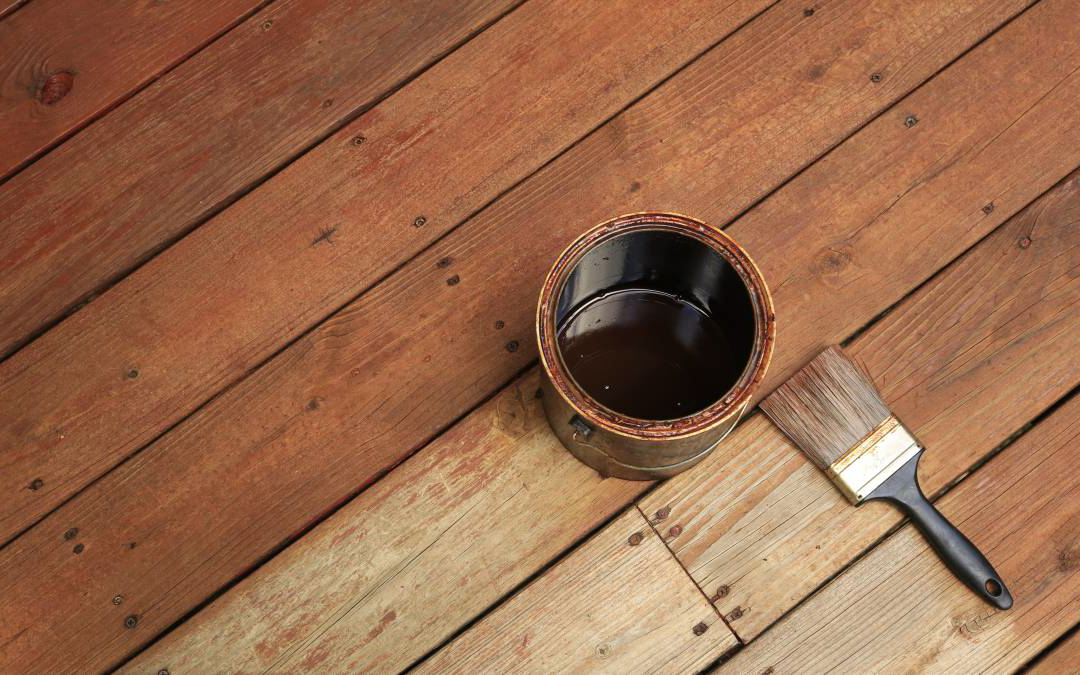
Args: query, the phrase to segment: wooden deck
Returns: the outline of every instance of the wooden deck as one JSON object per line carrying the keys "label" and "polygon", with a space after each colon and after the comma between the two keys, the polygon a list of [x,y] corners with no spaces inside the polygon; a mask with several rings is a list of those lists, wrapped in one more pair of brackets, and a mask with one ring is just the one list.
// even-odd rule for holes
{"label": "wooden deck", "polygon": [[[0,673],[117,670],[136,673],[281,672],[827,672],[1075,672],[1080,670],[1080,50],[1080,4],[1073,0],[686,0],[650,3],[537,0],[229,0],[216,3],[0,1]],[[705,462],[663,484],[602,479],[558,445],[536,400],[535,299],[550,262],[575,235],[607,217],[643,209],[680,211],[723,227],[756,259],[775,297],[778,341],[763,396],[829,343],[845,343],[867,366],[893,409],[929,447],[919,469],[924,489],[988,556],[1017,598],[1013,610],[998,612],[968,593],[894,510],[873,503],[854,509],[763,415],[752,413]]]}

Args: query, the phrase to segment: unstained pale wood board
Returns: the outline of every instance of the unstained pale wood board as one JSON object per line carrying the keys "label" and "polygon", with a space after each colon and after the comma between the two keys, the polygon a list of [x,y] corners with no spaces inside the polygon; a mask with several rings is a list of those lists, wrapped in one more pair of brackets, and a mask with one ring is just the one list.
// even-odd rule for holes
{"label": "unstained pale wood board", "polygon": [[[180,2],[35,2],[0,22],[0,149],[0,180],[127,97],[228,30],[261,5],[264,0],[226,0],[204,4]],[[0,18],[20,3],[0,2]],[[0,340],[0,355],[5,351]]]}
{"label": "unstained pale wood board", "polygon": [[417,673],[538,672],[644,672],[683,673],[697,671],[738,643],[698,589],[670,554],[638,509],[630,509],[547,572],[418,667]]}
{"label": "unstained pale wood board", "polygon": [[[850,350],[868,368],[892,409],[928,447],[919,467],[921,484],[928,493],[941,489],[1080,382],[1080,308],[1080,178],[1074,175],[1028,207],[855,341]],[[761,415],[739,427],[721,451],[694,469],[664,484],[642,502],[646,514],[670,509],[667,524],[679,524],[682,534],[668,542],[675,554],[724,614],[743,641],[752,639],[901,520],[898,512],[886,505],[872,502],[854,509],[809,461]]]}
{"label": "unstained pale wood board", "polygon": [[955,579],[911,525],[905,527],[733,657],[720,671],[736,673],[847,672],[1009,672],[1027,661],[1076,623],[1080,610],[1080,503],[1074,498],[1080,488],[1080,474],[1073,470],[1080,458],[1080,398],[1075,397],[941,499],[939,506],[992,561],[1016,600],[1012,609],[1002,612],[986,604]]}
{"label": "unstained pale wood board", "polygon": [[[457,628],[507,593],[642,492],[649,484],[600,478],[591,469],[571,458],[548,429],[536,391],[540,381],[532,371],[438,438],[219,599],[127,664],[122,672],[280,671],[391,672],[402,670],[450,637]],[[727,633],[721,623],[712,630]]]}
{"label": "unstained pale wood board", "polygon": [[[360,3],[337,0],[281,0],[266,8],[0,187],[0,323],[0,357],[6,356],[79,303],[88,299],[284,165],[342,123],[515,5],[515,0],[382,0]],[[109,3],[102,21],[111,21],[118,12],[134,13],[159,32],[183,34],[191,22],[186,15],[209,13],[186,2]],[[123,78],[132,54],[123,48],[115,55],[125,66],[105,64],[77,75],[70,95],[47,111],[54,115],[98,91],[88,75],[100,69],[107,78]],[[0,26],[0,33],[45,6],[52,15],[67,13],[65,3],[45,2],[26,8]],[[77,31],[73,44],[88,45],[85,22],[52,16],[46,18]],[[115,39],[110,30],[89,31],[95,41]],[[35,69],[40,54],[31,48],[24,56]],[[205,260],[189,260],[196,274],[207,269]],[[91,3],[78,3],[80,13],[98,14]],[[214,14],[239,0],[209,4]],[[246,221],[228,226],[260,233]],[[40,110],[40,103],[20,101],[19,106]],[[303,188],[293,185],[287,198]]]}
{"label": "unstained pale wood board", "polygon": [[[437,311],[441,304],[449,304],[455,288],[477,278],[502,289],[513,289],[512,276],[501,271],[498,261],[460,256],[461,249],[437,250],[406,269],[400,280],[394,280],[357,304],[341,321],[335,320],[309,349],[339,350],[351,334],[362,335],[368,327],[391,326],[394,315],[424,316],[422,325],[406,329],[394,327],[388,353],[395,355],[395,360],[385,362],[377,353],[381,339],[359,345],[357,353],[385,366],[387,387],[399,371],[392,363],[420,362],[435,372],[418,391],[431,391],[431,399],[400,399],[404,423],[380,432],[393,435],[426,411],[445,394],[442,382],[460,376],[448,357],[431,358],[430,344],[460,344],[467,335],[486,340],[486,345],[465,360],[464,367],[491,367],[490,354],[502,350],[508,337],[525,340],[516,330],[527,331],[531,321],[530,310],[512,307],[513,298],[507,298],[495,307],[500,313],[488,314],[490,299],[476,298],[477,306],[464,316],[458,316],[458,306],[447,306],[443,312]],[[328,579],[325,585],[296,584],[289,586],[284,581],[294,575],[306,579],[308,566],[304,561],[319,557],[316,552],[306,552],[309,540],[307,536],[288,550],[287,562],[269,566],[265,579],[261,570],[212,605],[209,613],[160,641],[151,653],[165,656],[160,660],[140,660],[135,663],[157,668],[176,657],[204,647],[186,647],[211,643],[216,635],[227,635],[212,653],[242,660],[250,658],[257,644],[278,645],[272,649],[295,649],[294,644],[311,634],[302,626],[323,620],[318,618],[303,618],[300,633],[291,634],[292,623],[278,621],[290,613],[290,607],[321,607],[338,601],[328,596],[336,584]],[[858,238],[849,253],[859,263],[865,255],[887,249],[891,243],[906,242],[911,261],[917,261],[960,251],[966,234],[976,236],[993,228],[1010,206],[1001,205],[985,215],[979,207],[986,192],[998,185],[1008,197],[1007,205],[1035,198],[1035,187],[1017,188],[1047,156],[1058,156],[1047,147],[1044,154],[1030,157],[1034,164],[1011,163],[1017,174],[1000,175],[968,193],[956,189],[956,185],[978,184],[987,167],[968,153],[955,162],[948,180],[932,181],[893,208],[889,229],[874,231],[875,237]],[[859,148],[886,145],[897,174],[893,177],[874,166],[858,171],[865,157],[863,151],[846,153],[843,146],[833,154],[840,160],[831,165],[837,177],[834,185],[824,177],[805,172],[777,193],[768,203],[775,213],[786,201],[785,211],[796,214],[810,185],[824,194],[843,189],[849,191],[832,203],[833,213],[820,208],[814,216],[836,229],[821,228],[817,240],[804,239],[805,250],[798,256],[783,250],[784,258],[773,258],[766,248],[758,257],[763,265],[782,272],[784,263],[813,269],[830,242],[848,239],[851,231],[843,227],[858,228],[861,222],[857,217],[846,227],[840,214],[849,212],[854,197],[881,200],[862,204],[863,211],[871,216],[889,205],[909,183],[919,181],[937,156],[926,157],[925,142],[940,148],[939,136],[933,135],[921,142],[919,135],[907,144],[899,142],[906,137],[896,135],[896,127],[904,128],[899,116],[891,118],[892,124],[872,124],[863,135],[847,143],[860,142]],[[363,603],[341,627],[342,634],[374,627],[387,608],[393,608],[399,620],[378,632],[380,640],[408,641],[423,630],[441,636],[466,623],[475,613],[475,608],[498,600],[500,586],[477,586],[468,581],[461,591],[446,583],[440,584],[437,599],[429,597],[431,586],[425,583],[426,570],[440,568],[445,576],[451,573],[441,566],[446,557],[418,555],[414,574],[407,571],[394,578],[403,590],[389,588],[370,603]],[[814,331],[832,325],[838,330],[853,330],[885,308],[873,305],[872,299],[884,300],[880,292],[884,286],[863,286],[856,284],[838,284],[830,293],[820,293],[819,312],[805,315],[805,326],[794,321],[787,324],[788,335],[802,333],[806,351],[812,349]],[[512,585],[538,569],[531,546],[538,545],[531,539],[514,548],[502,549],[498,575]],[[478,575],[486,578],[490,557],[479,553],[490,549],[496,539],[489,539],[486,544],[455,553],[455,579],[471,579]],[[395,520],[402,531],[413,531],[418,543],[431,533],[422,517],[396,517],[396,504],[392,502],[384,509],[364,500],[366,518]],[[485,446],[486,452],[506,462],[500,465],[507,476],[526,476],[535,471],[531,453],[523,451],[518,455],[513,444],[500,448]],[[967,140],[993,156],[1011,154],[1010,146],[996,146],[991,141],[997,139],[1007,143],[1026,143],[1026,135],[1012,138],[997,126],[989,125]],[[933,268],[915,267],[902,260],[895,260],[896,268],[889,267],[889,256],[874,271],[893,283],[927,276]],[[386,479],[394,485],[412,485],[417,492],[424,489],[439,490],[440,472],[429,468],[424,476],[391,473]],[[594,521],[581,519],[569,511],[556,527],[570,539],[587,530]],[[516,503],[531,513],[548,513],[550,518],[560,518],[561,512],[551,512],[542,503],[530,508],[529,496],[516,496]],[[233,616],[256,617],[267,611],[266,619],[248,634],[243,623],[233,624]],[[332,517],[334,531],[345,531],[356,525],[357,514]],[[1037,127],[1051,134],[1064,130],[1054,115],[1045,113],[1045,127]],[[469,524],[476,515],[466,511],[468,504],[458,504],[450,515],[463,518]],[[781,347],[776,356],[781,366],[790,368],[798,357],[785,354]],[[475,480],[490,482],[494,491],[502,473],[489,474],[486,470]],[[331,631],[335,654],[349,652],[336,631]],[[466,272],[455,286],[446,286],[444,281],[465,266]],[[344,387],[324,398],[326,403],[339,401],[342,394],[347,391]],[[779,308],[792,301],[793,286],[777,294],[785,298]],[[309,439],[320,430],[312,425],[307,432],[299,431],[295,437]],[[615,505],[636,493],[636,489],[608,502],[615,513]],[[419,543],[396,554],[412,560]],[[972,233],[968,210],[984,228]],[[358,652],[381,653],[377,648],[361,648],[365,643],[353,643]],[[923,213],[938,211],[940,216],[932,222],[924,222]],[[935,94],[943,99],[960,92],[943,88]],[[509,317],[502,329],[489,321],[494,317]],[[341,355],[326,363],[352,363],[352,359]],[[841,333],[815,338],[830,341],[846,337]],[[606,481],[595,488],[602,496],[612,483]],[[341,433],[327,435],[339,442],[348,435],[347,429]],[[941,84],[933,82],[922,92],[928,96]],[[315,649],[323,637],[312,637],[309,649]],[[890,293],[903,294],[902,286],[888,286]],[[955,122],[945,116],[937,121],[947,127]],[[272,598],[277,608],[270,611],[264,598]],[[433,300],[423,297],[433,289],[440,291]],[[304,406],[304,399],[298,397],[292,404],[297,408]],[[742,220],[731,229],[738,235],[742,231]],[[577,466],[569,455],[561,455],[564,462]],[[556,441],[548,436],[549,447],[557,449]],[[432,337],[433,341],[416,338],[416,334]],[[860,308],[858,314],[849,313],[848,307]],[[303,388],[302,380],[297,380],[294,389]],[[371,398],[372,407],[384,399]],[[450,252],[453,256],[449,265],[444,264]],[[1013,94],[1026,91],[1018,85]],[[996,122],[1008,126],[1007,118]],[[437,355],[462,352],[440,351]],[[523,340],[519,352],[528,347]],[[492,423],[476,421],[482,427]],[[326,541],[321,536],[310,541]],[[341,585],[352,583],[342,578]],[[373,391],[381,390],[375,382]],[[501,529],[491,534],[501,536]],[[349,514],[362,513],[358,508]],[[397,331],[413,331],[406,335]],[[362,539],[356,545],[365,546]]]}
{"label": "unstained pale wood board", "polygon": [[[0,421],[0,540],[7,540],[149,441],[527,174],[761,9],[766,0],[739,0],[720,9],[705,0],[627,12],[621,3],[563,3],[541,0],[520,7],[263,185],[0,365],[0,407],[11,412]],[[135,189],[118,179],[135,201],[90,201],[46,198],[63,180],[36,181],[32,170],[6,186],[8,198],[31,205],[9,216],[17,224],[12,258],[33,260],[40,246],[66,261],[54,281],[65,290],[84,269],[77,256],[88,255],[96,261],[137,250],[111,243],[138,223],[177,225],[177,215],[222,199],[221,185],[242,186],[262,173],[244,148],[237,165],[195,149],[166,167],[155,159],[165,154],[153,122],[131,124],[114,114],[102,121],[122,126],[137,150],[158,153],[132,162],[154,186],[178,190],[175,199],[162,200],[153,185]],[[312,5],[274,6],[237,29],[237,43],[221,54],[210,49],[177,69],[163,86],[202,100],[237,77],[229,58],[249,59],[258,84],[282,66],[274,58],[289,40],[290,63],[304,60],[308,50],[323,53],[319,41],[353,30],[381,7],[324,0],[330,9],[310,15]],[[348,111],[381,88],[355,89],[355,78],[368,78],[369,68],[362,63],[349,73],[324,79],[303,67],[289,89],[304,105],[286,96],[290,114],[310,121],[278,120],[277,104],[252,110],[240,94],[229,99],[243,126],[283,157],[328,124],[324,102]],[[109,223],[108,233],[89,223],[87,233],[95,243],[69,241],[78,255],[36,241],[37,213],[60,221],[76,213]],[[417,34],[403,28],[404,55],[390,50],[369,65],[405,62]],[[209,125],[215,151],[239,141],[229,125]],[[41,293],[19,294],[20,302],[0,303],[14,317],[42,302]],[[419,13],[449,42],[455,33],[431,10]],[[462,5],[458,33],[477,20],[481,5]],[[271,117],[288,136],[260,132],[261,116]],[[375,36],[360,32],[342,44],[369,47]],[[127,145],[116,147],[97,139],[93,155],[104,146],[132,161]],[[172,110],[170,124],[196,124],[195,118]],[[438,414],[441,427],[464,411],[461,407]],[[509,380],[515,370],[505,370],[484,394]],[[221,86],[190,86],[200,73]],[[625,34],[650,34],[649,43],[625,40]],[[81,179],[109,174],[82,166]],[[149,114],[161,116],[160,101],[148,100]],[[968,41],[975,26],[964,25],[958,41]],[[996,22],[1005,9],[993,11],[981,24]],[[398,459],[410,444],[391,443]],[[62,163],[69,144],[50,157]],[[342,497],[341,493],[317,507],[319,512]],[[165,211],[140,208],[143,200]],[[364,482],[350,478],[348,492]],[[191,128],[171,140],[197,134]],[[394,329],[411,328],[397,319]]]}

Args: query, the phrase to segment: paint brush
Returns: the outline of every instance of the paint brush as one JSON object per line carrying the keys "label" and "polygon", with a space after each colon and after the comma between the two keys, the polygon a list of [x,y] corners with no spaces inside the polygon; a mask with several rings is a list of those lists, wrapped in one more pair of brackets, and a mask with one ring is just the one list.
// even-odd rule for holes
{"label": "paint brush", "polygon": [[772,420],[834,483],[851,503],[857,505],[870,500],[885,500],[897,506],[912,520],[954,575],[981,597],[999,609],[1011,608],[1013,599],[1000,577],[979,550],[926,499],[917,481],[917,464],[924,448],[889,410],[867,373],[838,347],[829,347],[761,403],[761,407]]}

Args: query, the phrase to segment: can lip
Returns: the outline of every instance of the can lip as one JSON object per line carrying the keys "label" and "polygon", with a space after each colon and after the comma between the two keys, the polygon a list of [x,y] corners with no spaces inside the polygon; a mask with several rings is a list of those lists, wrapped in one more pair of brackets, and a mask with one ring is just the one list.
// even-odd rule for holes
{"label": "can lip", "polygon": [[[672,440],[684,438],[713,428],[739,412],[763,378],[771,359],[775,338],[775,318],[771,295],[757,266],[742,248],[724,232],[695,218],[680,214],[665,212],[638,212],[618,216],[598,224],[578,237],[559,255],[546,276],[538,301],[536,327],[541,363],[555,390],[576,412],[593,425],[613,433],[635,439]],[[603,406],[581,389],[569,374],[558,350],[555,323],[555,303],[570,272],[587,250],[597,243],[629,232],[645,230],[668,231],[697,239],[724,257],[740,276],[749,293],[755,316],[754,343],[748,363],[739,379],[723,397],[706,408],[691,415],[671,420],[646,420],[622,415]]]}

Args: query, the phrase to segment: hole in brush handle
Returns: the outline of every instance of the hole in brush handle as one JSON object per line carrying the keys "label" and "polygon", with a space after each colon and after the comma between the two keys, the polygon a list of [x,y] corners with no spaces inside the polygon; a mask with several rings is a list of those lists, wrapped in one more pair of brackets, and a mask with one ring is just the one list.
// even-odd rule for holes
{"label": "hole in brush handle", "polygon": [[866,500],[880,499],[891,502],[902,510],[918,528],[928,542],[955,576],[977,594],[999,609],[1007,609],[1012,606],[1012,597],[1000,577],[989,562],[972,542],[930,503],[920,489],[917,479],[917,463],[921,455],[920,451],[870,494]]}

